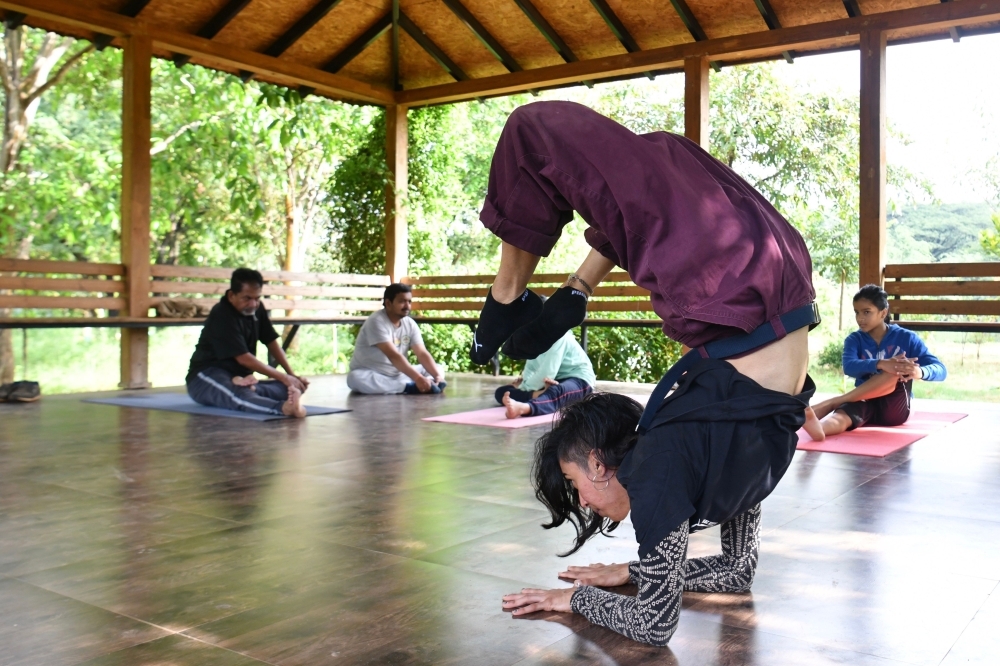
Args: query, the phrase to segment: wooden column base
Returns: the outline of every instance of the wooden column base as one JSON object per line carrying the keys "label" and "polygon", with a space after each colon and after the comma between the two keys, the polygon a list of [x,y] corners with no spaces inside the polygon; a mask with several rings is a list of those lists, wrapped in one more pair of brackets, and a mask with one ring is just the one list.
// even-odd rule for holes
{"label": "wooden column base", "polygon": [[148,328],[143,328],[121,329],[121,379],[119,386],[125,389],[141,389],[150,388],[151,384],[148,381]]}

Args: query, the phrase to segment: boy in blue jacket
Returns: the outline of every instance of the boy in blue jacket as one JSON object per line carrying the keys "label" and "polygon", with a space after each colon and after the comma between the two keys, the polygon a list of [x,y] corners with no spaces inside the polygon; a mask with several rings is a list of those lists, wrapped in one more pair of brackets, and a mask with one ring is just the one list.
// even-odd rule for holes
{"label": "boy in blue jacket", "polygon": [[942,381],[948,376],[944,364],[929,352],[924,342],[913,332],[888,323],[888,294],[877,285],[871,284],[863,286],[852,300],[859,329],[848,336],[844,343],[843,364],[844,374],[856,378],[856,386],[852,391],[821,402],[806,410],[805,430],[815,441],[823,441],[826,437],[864,426],[896,426],[905,423],[910,414],[913,380]]}

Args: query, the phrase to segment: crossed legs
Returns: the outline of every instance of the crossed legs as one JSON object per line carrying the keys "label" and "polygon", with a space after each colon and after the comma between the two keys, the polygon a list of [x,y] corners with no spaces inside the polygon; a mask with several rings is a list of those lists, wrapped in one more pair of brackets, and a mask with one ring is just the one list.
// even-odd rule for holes
{"label": "crossed legs", "polygon": [[806,421],[803,427],[814,441],[823,441],[828,436],[842,433],[851,427],[852,421],[846,412],[838,407],[845,404],[882,397],[890,394],[895,390],[900,377],[891,373],[882,372],[875,375],[849,392],[823,401],[806,409]]}

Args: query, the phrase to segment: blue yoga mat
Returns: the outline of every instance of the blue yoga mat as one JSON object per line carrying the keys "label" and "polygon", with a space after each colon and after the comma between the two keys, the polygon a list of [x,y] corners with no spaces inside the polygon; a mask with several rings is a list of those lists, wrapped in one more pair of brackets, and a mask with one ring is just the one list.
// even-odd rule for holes
{"label": "blue yoga mat", "polygon": [[[187,394],[175,393],[138,393],[105,398],[84,399],[84,402],[134,408],[139,408],[213,416],[217,416],[262,421],[279,420],[290,418],[285,416],[259,413],[244,412],[200,405],[192,400]],[[307,406],[307,416],[332,414],[351,411],[347,409],[325,407]]]}

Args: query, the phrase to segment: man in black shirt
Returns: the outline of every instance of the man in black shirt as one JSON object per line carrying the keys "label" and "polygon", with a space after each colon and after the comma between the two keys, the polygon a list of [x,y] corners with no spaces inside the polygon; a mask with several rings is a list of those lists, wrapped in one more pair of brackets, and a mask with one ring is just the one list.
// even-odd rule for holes
{"label": "man in black shirt", "polygon": [[[188,393],[192,399],[203,405],[256,413],[277,414],[300,418],[307,414],[301,403],[301,397],[309,382],[293,373],[280,343],[280,336],[275,330],[261,301],[263,278],[257,270],[239,268],[232,273],[230,290],[210,312],[191,360],[186,381]],[[259,339],[286,372],[280,371],[256,359],[256,346]],[[257,381],[254,372],[270,377],[270,381]]]}

